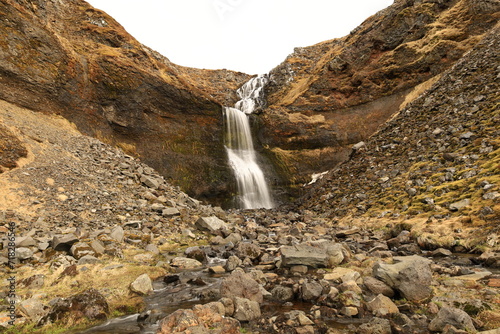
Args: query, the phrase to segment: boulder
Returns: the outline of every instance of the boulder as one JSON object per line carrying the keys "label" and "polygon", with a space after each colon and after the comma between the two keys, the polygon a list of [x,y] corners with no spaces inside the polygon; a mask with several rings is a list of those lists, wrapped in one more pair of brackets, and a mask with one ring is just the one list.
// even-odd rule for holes
{"label": "boulder", "polygon": [[261,315],[260,307],[258,302],[244,298],[236,297],[233,298],[234,306],[234,312],[233,317],[240,321],[249,321],[253,320],[258,319]]}
{"label": "boulder", "polygon": [[280,285],[276,285],[270,292],[272,296],[273,299],[278,301],[281,302],[285,302],[293,300],[294,296],[293,288]]}
{"label": "boulder", "polygon": [[307,301],[313,301],[317,299],[321,296],[323,289],[322,285],[315,281],[305,281],[301,286],[301,296],[302,300]]}
{"label": "boulder", "polygon": [[225,317],[216,311],[212,307],[196,308],[196,311],[181,309],[176,311],[166,317],[160,321],[158,331],[155,333],[160,334],[185,333],[208,334],[240,334],[240,324],[236,319]]}
{"label": "boulder", "polygon": [[219,231],[223,230],[227,230],[227,226],[224,221],[215,216],[210,216],[212,217],[201,217],[196,221],[196,225],[200,230],[204,230],[209,232],[212,233],[216,233]]}
{"label": "boulder", "polygon": [[432,290],[430,287],[432,280],[432,272],[430,268],[430,260],[417,256],[409,256],[407,257],[395,257],[394,260],[400,262],[393,264],[388,264],[380,262],[374,265],[373,269],[373,273],[375,277],[381,280],[391,287],[399,291],[403,297],[410,301],[422,301],[432,296]]}
{"label": "boulder", "polygon": [[240,242],[237,248],[237,251],[239,258],[249,258],[250,260],[254,260],[258,258],[261,254],[261,250],[259,246],[253,243],[247,242]]}
{"label": "boulder", "polygon": [[221,292],[221,297],[234,298],[236,297],[245,298],[258,303],[263,303],[263,296],[258,283],[248,274],[244,273],[242,269],[238,269],[233,271],[230,276],[226,278],[222,281],[220,290]]}
{"label": "boulder", "polygon": [[295,265],[305,265],[311,267],[334,267],[344,261],[346,253],[348,252],[341,244],[324,241],[321,242],[305,243],[292,246],[282,246],[280,249],[282,257],[283,266],[289,267]]}
{"label": "boulder", "polygon": [[399,313],[399,309],[398,308],[391,299],[381,294],[379,294],[379,295],[369,302],[367,304],[369,310],[376,316],[380,316],[382,317],[391,314]]}
{"label": "boulder", "polygon": [[465,311],[459,309],[448,307],[444,307],[440,309],[436,316],[429,325],[429,330],[436,332],[441,332],[448,325],[454,326],[456,328],[465,330],[469,332],[475,332],[475,327],[471,318]]}
{"label": "boulder", "polygon": [[142,274],[144,275],[139,276],[135,281],[130,284],[130,290],[141,295],[147,295],[153,291],[152,281],[148,275],[146,274]]}
{"label": "boulder", "polygon": [[373,277],[369,276],[363,278],[363,282],[366,288],[372,292],[372,293],[377,295],[381,294],[386,296],[389,297],[393,297],[395,293],[393,289],[383,282]]}
{"label": "boulder", "polygon": [[46,308],[40,300],[33,298],[22,301],[22,302],[19,303],[19,309],[21,312],[23,314],[33,322],[37,323],[41,318],[47,314],[47,310]]}

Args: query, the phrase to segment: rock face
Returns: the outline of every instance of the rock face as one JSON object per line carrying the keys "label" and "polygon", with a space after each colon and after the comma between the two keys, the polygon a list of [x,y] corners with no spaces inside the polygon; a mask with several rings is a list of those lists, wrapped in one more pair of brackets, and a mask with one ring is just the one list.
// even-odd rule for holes
{"label": "rock face", "polygon": [[[8,1],[3,2],[0,24],[0,98],[31,109],[61,114],[76,125],[83,132],[125,149],[129,154],[138,156],[192,195],[203,198],[220,196],[227,191],[231,174],[227,166],[222,137],[222,105],[233,105],[235,98],[235,89],[249,79],[248,75],[224,70],[218,71],[198,70],[177,66],[156,52],[139,43],[113,19],[105,13],[92,7],[84,1],[58,2],[36,1]],[[13,158],[0,155],[0,165],[11,168]],[[25,155],[22,146],[16,145],[16,150],[11,152],[13,157]]]}
{"label": "rock face", "polygon": [[487,0],[475,1],[468,0],[454,1],[428,1],[398,0],[391,6],[369,18],[346,37],[323,42],[309,47],[297,48],[285,61],[270,72],[270,83],[266,89],[268,104],[261,117],[262,122],[260,139],[268,148],[267,153],[286,176],[288,182],[301,184],[310,181],[310,175],[327,170],[348,158],[352,145],[365,140],[392,115],[408,102],[417,97],[425,86],[417,86],[438,75],[454,64],[467,51],[480,40],[482,34],[494,26],[498,18],[499,3]]}
{"label": "rock face", "polygon": [[[366,146],[351,156],[350,160],[328,173],[322,180],[311,186],[311,191],[301,200],[302,208],[325,212],[331,217],[340,217],[350,214],[357,216],[400,216],[413,217],[420,215],[440,217],[455,216],[466,216],[475,221],[497,222],[499,217],[494,208],[498,206],[498,200],[484,199],[484,194],[491,192],[490,188],[495,182],[496,168],[491,163],[498,160],[498,115],[496,103],[498,96],[498,55],[495,49],[499,47],[498,26],[486,34],[482,41],[478,44],[436,82],[431,89],[410,104],[382,127],[366,142]],[[476,139],[467,134],[472,128]]]}

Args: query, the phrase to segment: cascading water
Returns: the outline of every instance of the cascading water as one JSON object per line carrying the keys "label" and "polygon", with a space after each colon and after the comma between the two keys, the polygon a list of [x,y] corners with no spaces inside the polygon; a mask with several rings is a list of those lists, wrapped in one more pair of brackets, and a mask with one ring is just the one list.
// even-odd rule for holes
{"label": "cascading water", "polygon": [[239,196],[238,196],[242,209],[267,208],[272,208],[274,204],[263,172],[259,166],[257,160],[257,155],[254,149],[249,119],[247,115],[253,113],[256,108],[262,104],[262,90],[267,82],[267,77],[263,75],[251,79],[236,91],[241,100],[236,103],[234,108],[228,107],[224,107],[224,112],[226,128],[226,138],[225,144],[230,164],[236,177]]}

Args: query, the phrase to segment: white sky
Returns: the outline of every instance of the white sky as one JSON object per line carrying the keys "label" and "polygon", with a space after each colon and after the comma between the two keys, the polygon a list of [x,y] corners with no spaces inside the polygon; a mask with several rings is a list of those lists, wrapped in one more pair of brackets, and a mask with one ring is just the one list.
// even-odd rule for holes
{"label": "white sky", "polygon": [[225,68],[252,74],[266,73],[279,64],[292,52],[294,47],[308,46],[323,41],[344,36],[376,12],[392,4],[394,0],[139,0],[86,0],[93,6],[105,11],[123,25],[127,31],[143,44],[159,52],[176,64],[198,68],[217,69]]}

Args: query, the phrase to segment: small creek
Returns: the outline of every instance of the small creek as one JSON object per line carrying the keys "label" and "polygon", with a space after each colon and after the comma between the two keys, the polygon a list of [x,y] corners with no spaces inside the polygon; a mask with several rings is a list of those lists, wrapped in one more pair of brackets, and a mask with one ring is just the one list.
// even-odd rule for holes
{"label": "small creek", "polygon": [[[179,309],[189,309],[198,304],[203,304],[220,299],[219,291],[222,279],[230,274],[217,274],[209,273],[207,269],[201,270],[186,270],[170,274],[161,280],[153,282],[154,292],[149,296],[144,298],[146,312],[111,319],[100,325],[72,334],[154,334],[158,328],[158,321],[168,315]],[[262,318],[270,318],[294,310],[301,310],[308,313],[315,304],[295,300],[291,303],[281,303],[265,300],[261,306]],[[445,265],[451,261],[455,264],[471,271],[484,270],[479,266],[474,264],[469,260],[475,256],[468,254],[455,254],[451,257],[434,259],[439,265]],[[359,318],[341,318],[333,317],[328,319],[322,319],[329,328],[345,329],[355,327],[369,321],[371,317]],[[488,268],[493,274],[500,274],[500,270]],[[147,312],[148,316],[145,321],[140,321],[138,317],[143,317]],[[314,274],[316,270],[310,270],[308,274]],[[226,261],[219,259],[214,259],[218,261]]]}

